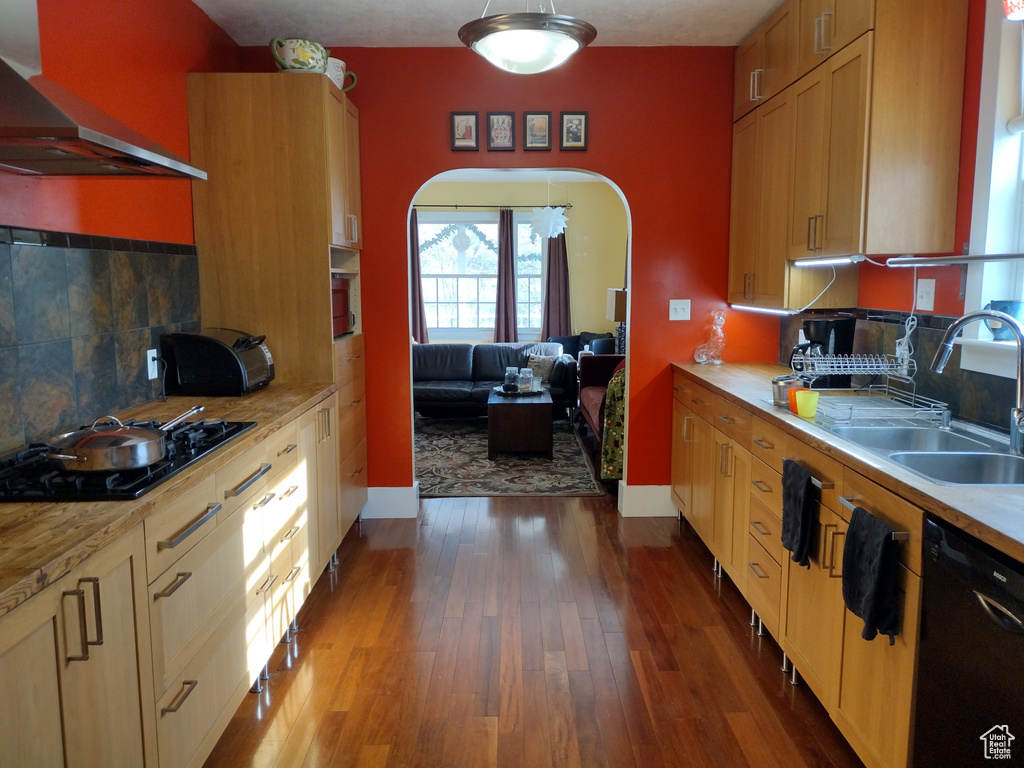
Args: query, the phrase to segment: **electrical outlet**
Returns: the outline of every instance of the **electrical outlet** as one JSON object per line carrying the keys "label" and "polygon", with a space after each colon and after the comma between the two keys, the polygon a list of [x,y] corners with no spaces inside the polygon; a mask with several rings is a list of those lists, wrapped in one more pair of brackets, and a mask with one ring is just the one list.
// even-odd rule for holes
{"label": "electrical outlet", "polygon": [[148,374],[148,378],[151,380],[158,378],[159,374],[158,370],[157,355],[156,349],[149,349],[146,353],[146,358]]}
{"label": "electrical outlet", "polygon": [[687,299],[669,300],[669,321],[682,320],[690,320],[690,300]]}
{"label": "electrical outlet", "polygon": [[917,281],[916,294],[916,309],[924,311],[930,311],[934,310],[935,291],[935,279],[920,279]]}

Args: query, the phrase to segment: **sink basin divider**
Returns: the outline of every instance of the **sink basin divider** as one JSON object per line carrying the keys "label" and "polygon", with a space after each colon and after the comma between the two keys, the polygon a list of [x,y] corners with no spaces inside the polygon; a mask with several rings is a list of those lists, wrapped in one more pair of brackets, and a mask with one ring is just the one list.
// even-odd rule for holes
{"label": "sink basin divider", "polygon": [[[854,496],[838,496],[839,500],[842,505],[851,511],[853,511],[855,507],[853,501],[855,501],[860,497]],[[911,537],[911,533],[907,531],[894,531],[892,534],[892,540],[897,541],[909,540]]]}

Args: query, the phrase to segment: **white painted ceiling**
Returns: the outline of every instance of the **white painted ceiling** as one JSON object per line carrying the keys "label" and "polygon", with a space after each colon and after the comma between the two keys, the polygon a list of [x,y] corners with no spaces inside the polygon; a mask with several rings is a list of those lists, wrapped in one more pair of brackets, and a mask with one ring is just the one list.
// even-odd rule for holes
{"label": "white painted ceiling", "polygon": [[[485,0],[193,0],[203,10],[240,45],[267,45],[274,37],[306,37],[334,47],[460,47],[457,31],[462,25],[482,15]],[[555,12],[577,17],[594,25],[598,31],[595,46],[736,46],[781,0],[561,0],[554,5]],[[487,14],[541,10],[537,0],[492,0]],[[543,11],[551,12],[549,0]]]}

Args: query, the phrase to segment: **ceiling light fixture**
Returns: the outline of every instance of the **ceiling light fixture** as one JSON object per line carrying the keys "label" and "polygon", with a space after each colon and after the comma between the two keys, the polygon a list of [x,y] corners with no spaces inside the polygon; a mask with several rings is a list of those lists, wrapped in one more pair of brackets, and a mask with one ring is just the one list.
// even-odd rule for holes
{"label": "ceiling light fixture", "polygon": [[462,26],[457,34],[464,44],[499,68],[515,74],[535,74],[555,68],[594,40],[597,34],[595,27],[579,19],[554,13],[510,13],[486,16],[491,0],[487,0],[481,17]]}
{"label": "ceiling light fixture", "polygon": [[1013,21],[1019,21],[1024,20],[1024,0],[1003,0],[1005,14],[1007,19]]}

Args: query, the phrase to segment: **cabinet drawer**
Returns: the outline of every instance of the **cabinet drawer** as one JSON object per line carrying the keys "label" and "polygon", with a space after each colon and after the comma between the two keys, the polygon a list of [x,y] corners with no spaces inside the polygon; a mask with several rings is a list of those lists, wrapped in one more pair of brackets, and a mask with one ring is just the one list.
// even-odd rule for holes
{"label": "cabinet drawer", "polygon": [[366,434],[366,425],[365,386],[364,379],[360,377],[339,388],[338,395],[338,431],[340,451],[343,453]]}
{"label": "cabinet drawer", "polygon": [[781,540],[782,523],[780,518],[767,507],[755,498],[751,498],[749,513],[749,525],[748,532],[750,537],[758,541],[766,552],[778,563],[783,563],[783,550]]}
{"label": "cabinet drawer", "polygon": [[364,342],[362,333],[338,339],[334,343],[335,381],[339,388],[352,381],[363,378],[365,366],[364,359]]}
{"label": "cabinet drawer", "polygon": [[781,475],[783,459],[789,455],[787,451],[789,438],[785,432],[771,424],[755,417],[752,424],[751,441],[751,454]]}
{"label": "cabinet drawer", "polygon": [[749,535],[746,579],[748,598],[750,605],[773,634],[777,632],[780,609],[781,579],[781,566],[764,549],[757,538]]}
{"label": "cabinet drawer", "polygon": [[686,380],[684,394],[682,402],[705,421],[711,423],[714,419],[714,404],[716,397],[711,391],[691,381]]}
{"label": "cabinet drawer", "polygon": [[242,587],[246,566],[244,548],[243,515],[235,515],[178,561],[175,567],[156,580],[149,588],[149,597],[153,650],[154,676],[158,697],[168,690],[185,665],[215,630],[219,622],[218,608],[223,610],[233,592]]}
{"label": "cabinet drawer", "polygon": [[840,509],[839,497],[842,491],[844,466],[839,462],[826,455],[795,439],[789,439],[788,444],[787,457],[796,460],[811,473],[816,485],[820,483],[821,487],[820,496],[821,503],[834,511]]}
{"label": "cabinet drawer", "polygon": [[[897,532],[909,532],[910,538],[899,541],[899,560],[911,571],[920,576],[922,563],[923,529],[924,514],[921,509],[850,469],[845,467],[843,480],[842,497],[849,505],[859,506],[887,523]],[[838,504],[833,508],[848,521],[853,510],[845,504]]]}
{"label": "cabinet drawer", "polygon": [[271,464],[272,468],[267,474],[267,479],[270,483],[297,460],[298,434],[296,421],[292,421],[277,431],[263,442],[263,448],[266,462]]}
{"label": "cabinet drawer", "polygon": [[147,518],[144,522],[147,562],[147,581],[151,582],[173,563],[194,547],[217,526],[218,500],[215,475],[210,475],[194,487]]}
{"label": "cabinet drawer", "polygon": [[781,474],[758,459],[752,459],[750,495],[753,502],[759,502],[781,520],[783,507]]}
{"label": "cabinet drawer", "polygon": [[217,519],[223,520],[237,510],[254,494],[266,486],[272,468],[272,459],[267,459],[263,442],[241,455],[216,472],[217,500],[223,505]]}
{"label": "cabinet drawer", "polygon": [[749,449],[752,430],[753,415],[736,404],[715,395],[713,409],[713,426],[734,440],[744,449]]}

